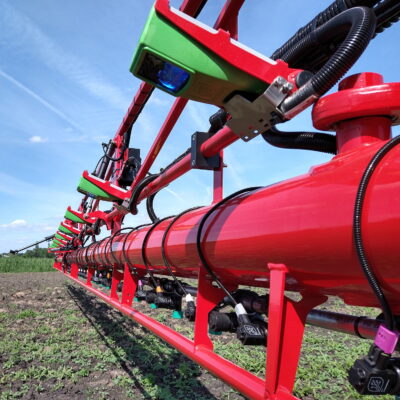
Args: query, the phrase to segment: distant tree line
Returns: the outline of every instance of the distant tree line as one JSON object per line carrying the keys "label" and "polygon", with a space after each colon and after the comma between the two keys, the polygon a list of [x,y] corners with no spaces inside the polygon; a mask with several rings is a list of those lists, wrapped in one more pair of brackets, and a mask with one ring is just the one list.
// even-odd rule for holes
{"label": "distant tree line", "polygon": [[47,252],[47,248],[41,248],[37,246],[36,247],[30,250],[25,251],[24,253],[18,254],[19,256],[24,257],[43,258],[54,258],[54,254],[49,253]]}
{"label": "distant tree line", "polygon": [[47,248],[40,248],[37,244],[34,249],[26,250],[26,251],[22,253],[13,254],[7,253],[0,254],[0,257],[4,256],[7,257],[11,257],[15,256],[19,257],[40,258],[54,258],[54,254],[50,253],[47,252]]}

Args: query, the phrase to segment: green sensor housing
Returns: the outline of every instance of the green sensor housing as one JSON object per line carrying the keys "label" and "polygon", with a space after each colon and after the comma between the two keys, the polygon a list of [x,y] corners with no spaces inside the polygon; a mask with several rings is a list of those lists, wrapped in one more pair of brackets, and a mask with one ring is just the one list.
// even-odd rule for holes
{"label": "green sensor housing", "polygon": [[97,186],[88,180],[84,177],[81,177],[79,182],[78,184],[77,191],[83,194],[89,195],[89,196],[99,200],[110,201],[114,201],[119,200],[117,197],[113,196]]}
{"label": "green sensor housing", "polygon": [[71,231],[67,228],[63,226],[60,224],[58,228],[58,230],[62,232],[70,235],[75,235],[73,236],[77,235]]}
{"label": "green sensor housing", "polygon": [[[130,70],[137,77],[149,83],[170,94],[201,102],[222,106],[230,97],[238,92],[252,96],[263,93],[268,85],[260,80],[235,67],[174,26],[153,8],[149,16],[135,53]],[[163,63],[171,64],[186,72],[189,76],[182,86],[172,90],[161,83],[157,77],[157,68]]]}
{"label": "green sensor housing", "polygon": [[79,217],[72,213],[71,213],[68,209],[63,217],[71,221],[78,223],[87,223],[87,222]]}
{"label": "green sensor housing", "polygon": [[67,240],[65,238],[60,235],[56,233],[54,236],[56,239],[65,240]]}

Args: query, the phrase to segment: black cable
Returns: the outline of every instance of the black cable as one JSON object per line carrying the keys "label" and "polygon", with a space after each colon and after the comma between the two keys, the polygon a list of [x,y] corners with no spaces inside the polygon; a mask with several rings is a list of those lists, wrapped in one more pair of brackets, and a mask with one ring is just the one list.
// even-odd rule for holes
{"label": "black cable", "polygon": [[221,282],[208,263],[203,252],[201,244],[201,237],[203,228],[205,223],[208,218],[215,210],[228,201],[237,196],[241,194],[259,189],[261,187],[251,187],[249,188],[242,189],[228,196],[212,206],[203,216],[199,224],[196,239],[196,243],[198,254],[201,260],[204,267],[211,276],[214,281],[226,294],[230,299],[234,305],[238,304],[231,294],[224,286]]}
{"label": "black cable", "polygon": [[140,180],[133,190],[129,203],[128,207],[130,211],[134,214],[138,213],[137,212],[137,205],[138,199],[141,193],[146,186],[159,176],[158,174],[152,174],[154,175],[149,175]]}
{"label": "black cable", "polygon": [[148,226],[152,224],[142,224],[135,227],[131,228],[131,231],[127,233],[124,239],[122,247],[122,255],[123,259],[128,265],[130,267],[134,270],[135,275],[138,276],[137,269],[130,261],[126,253],[126,249],[125,248],[127,240],[127,239],[132,232],[137,230],[145,226]]}
{"label": "black cable", "polygon": [[89,267],[90,263],[91,264],[88,259],[88,252],[89,248],[94,244],[92,243],[88,245],[88,246],[84,248],[82,258],[86,265]]}
{"label": "black cable", "polygon": [[105,149],[105,146],[103,146],[104,156],[105,157],[109,160],[113,162],[115,162],[119,161],[123,158],[125,151],[129,146],[129,143],[131,135],[133,125],[132,123],[124,134],[123,141],[123,145],[121,149],[121,152],[119,156],[115,158],[108,155]]}
{"label": "black cable", "polygon": [[388,329],[394,330],[395,322],[393,314],[389,304],[381,288],[380,284],[373,271],[367,257],[363,242],[361,225],[363,208],[365,196],[371,177],[377,166],[386,154],[394,147],[400,143],[400,135],[388,141],[384,146],[380,148],[368,164],[364,172],[358,188],[355,204],[353,220],[353,235],[358,258],[364,273],[372,290],[373,290],[381,306],[385,319],[385,323]]}
{"label": "black cable", "polygon": [[92,255],[93,259],[92,265],[95,266],[96,266],[95,260],[96,261],[94,257],[95,256],[95,252],[97,248],[101,242],[102,241],[95,241],[97,242],[93,242],[95,243],[89,246],[92,246],[93,245]]}
{"label": "black cable", "polygon": [[[133,203],[135,204],[141,192],[145,186],[158,177],[163,173],[172,167],[178,162],[180,161],[191,152],[191,148],[188,148],[187,150],[175,159],[169,164],[165,168],[161,168],[159,174],[150,175],[145,178],[136,186],[131,198],[131,204],[130,208],[132,212]],[[146,201],[146,209],[149,217],[153,223],[157,222],[159,219],[154,210],[153,204],[155,196],[160,192],[158,191],[148,197]],[[133,210],[137,212],[136,207]],[[141,187],[138,186],[141,185]]]}
{"label": "black cable", "polygon": [[159,224],[167,219],[171,218],[173,216],[169,216],[159,220],[151,226],[149,230],[147,231],[142,243],[142,247],[141,251],[142,257],[146,270],[149,274],[151,279],[152,280],[154,285],[156,286],[158,285],[151,270],[150,270],[149,266],[151,266],[148,261],[145,250],[149,237],[152,232]]}
{"label": "black cable", "polygon": [[156,196],[158,192],[155,192],[146,199],[146,208],[148,215],[152,222],[153,223],[157,222],[159,219],[155,213],[153,204],[155,196]]}
{"label": "black cable", "polygon": [[97,176],[96,172],[100,164],[105,158],[105,157],[106,156],[102,155],[96,164],[96,165],[93,171],[92,175]]}
{"label": "black cable", "polygon": [[176,158],[169,164],[165,167],[160,169],[160,173],[162,173],[166,171],[172,167],[177,163],[180,161],[189,154],[191,153],[191,148],[188,148],[188,149]]}
{"label": "black cable", "polygon": [[[99,251],[98,255],[101,262],[104,266],[108,266],[106,265],[110,262],[109,261],[106,256],[106,260],[104,260],[103,256]],[[101,245],[107,238],[104,238],[97,242],[98,244],[98,249],[99,249]],[[106,255],[105,250],[106,250],[107,242],[106,245],[104,249],[104,255]]]}
{"label": "black cable", "polygon": [[161,245],[162,255],[164,263],[170,275],[174,280],[176,284],[177,284],[184,294],[184,296],[188,294],[181,282],[179,281],[173,272],[171,268],[171,265],[166,255],[165,247],[166,239],[168,233],[173,225],[180,217],[189,212],[198,209],[202,207],[203,206],[196,206],[198,207],[193,207],[186,210],[174,217],[164,232]]}
{"label": "black cable", "polygon": [[[130,229],[134,229],[131,227],[125,227],[118,230],[108,238],[110,239],[109,241],[106,245],[105,248],[105,252],[107,255],[107,245],[109,249],[111,249],[110,253],[116,264],[120,265],[121,263],[114,255],[112,251],[112,247],[113,241],[117,235],[124,231],[125,230]],[[112,264],[112,263],[113,262],[109,263]],[[109,261],[108,259],[107,261]]]}
{"label": "black cable", "polygon": [[316,132],[284,132],[279,130],[274,126],[267,131],[261,134],[264,140],[273,146],[288,149],[296,149],[309,150],[333,154],[337,154],[336,136],[331,134]]}

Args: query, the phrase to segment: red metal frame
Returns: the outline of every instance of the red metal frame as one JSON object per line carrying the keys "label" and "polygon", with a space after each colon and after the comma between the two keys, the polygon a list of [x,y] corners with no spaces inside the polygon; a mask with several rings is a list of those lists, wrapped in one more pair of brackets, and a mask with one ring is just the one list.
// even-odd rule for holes
{"label": "red metal frame", "polygon": [[[194,340],[190,340],[140,312],[132,306],[139,278],[148,272],[142,257],[143,242],[147,235],[145,252],[154,274],[169,275],[162,258],[161,244],[164,233],[171,219],[159,223],[148,236],[149,226],[130,233],[117,234],[128,211],[116,203],[109,214],[99,210],[100,201],[93,201],[86,213],[88,196],[84,196],[76,215],[92,223],[99,219],[115,235],[84,248],[65,253],[55,249],[57,257],[54,267],[71,279],[145,327],[251,399],[294,400],[293,390],[307,314],[330,295],[340,296],[349,304],[375,307],[379,305],[361,271],[352,241],[353,205],[359,182],[366,166],[378,149],[391,138],[392,119],[400,116],[399,84],[383,84],[383,80],[375,74],[362,74],[343,81],[338,92],[321,99],[314,109],[313,116],[315,126],[321,129],[336,129],[339,154],[326,164],[313,168],[308,174],[233,198],[213,213],[205,224],[202,245],[209,264],[228,290],[234,290],[241,284],[263,287],[269,292],[266,380],[259,378],[215,354],[208,332],[208,314],[224,298],[224,292],[213,285],[211,277],[200,261],[196,248],[196,236],[199,223],[210,207],[194,210],[183,215],[170,229],[164,248],[177,276],[198,279]],[[385,168],[379,168],[372,180],[373,189],[367,193],[366,202],[369,211],[363,217],[365,244],[387,297],[395,312],[400,313],[400,281],[395,267],[398,263],[396,238],[400,233],[400,207],[389,207],[389,203],[397,196],[399,148],[395,148],[385,157]],[[157,0],[155,6],[158,12],[220,56],[250,74],[270,83],[279,75],[293,83],[298,72],[280,61],[268,63],[232,44],[232,38],[237,38],[237,17],[244,0],[227,0],[214,26],[218,31],[214,33],[201,29],[170,9],[168,0]],[[112,173],[117,169],[121,170],[127,157],[122,137],[137,118],[153,91],[149,84],[142,83],[113,139],[116,147],[114,157],[124,156],[111,164],[101,185],[109,191],[119,178]],[[129,190],[114,188],[120,199],[129,198],[137,185],[147,174],[185,107],[188,100],[177,98],[173,105]],[[140,193],[139,201],[143,200],[191,170],[191,156],[187,155],[161,174]],[[206,158],[218,154],[223,158],[223,150],[239,138],[228,127],[224,127],[202,144],[200,151]],[[103,269],[112,270],[111,290],[106,294],[92,285],[94,273]],[[223,162],[213,173],[213,205],[223,198]],[[94,232],[80,224],[63,224],[79,235],[74,243],[82,243],[85,236]],[[179,10],[194,16],[202,4],[202,0],[185,0]],[[285,289],[300,292],[303,298],[297,303],[285,296]],[[86,267],[88,272],[85,282],[79,276],[80,267]],[[126,246],[126,259],[121,255],[124,242]],[[119,296],[117,289],[121,282],[123,290]],[[379,107],[371,105],[371,100],[379,102]],[[92,178],[85,172],[87,180]]]}

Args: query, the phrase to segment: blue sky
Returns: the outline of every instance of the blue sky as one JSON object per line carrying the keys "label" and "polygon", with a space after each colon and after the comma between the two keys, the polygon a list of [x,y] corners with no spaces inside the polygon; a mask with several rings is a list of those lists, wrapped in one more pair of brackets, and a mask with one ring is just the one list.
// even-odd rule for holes
{"label": "blue sky", "polygon": [[[140,83],[129,71],[132,56],[152,3],[147,0],[120,0],[116,2],[97,0],[59,2],[51,0],[0,0],[0,252],[20,247],[55,232],[68,204],[76,208],[82,196],[75,189],[83,169],[92,170],[101,154],[101,143],[114,135]],[[238,141],[225,151],[225,195],[246,186],[268,184],[306,172],[313,165],[328,161],[330,156],[317,153],[276,149],[257,138],[248,143]],[[319,0],[295,1],[247,0],[239,18],[239,41],[268,56],[293,33],[331,2]],[[192,171],[159,193],[155,201],[155,207],[160,217],[175,213],[194,205],[208,204],[211,200],[212,173],[204,171]],[[397,52],[400,35],[400,26],[395,26],[375,39],[351,72],[375,71],[383,74],[386,81],[397,81],[400,64]],[[216,111],[216,107],[190,102],[152,169],[155,173],[188,147],[190,136],[194,131],[208,128],[208,116]],[[141,148],[143,157],[151,144],[174,99],[157,90],[134,127],[131,146]],[[199,19],[211,26],[224,1],[210,0]],[[288,129],[312,129],[310,112],[306,111],[284,126]],[[134,225],[147,220],[142,208],[139,215],[127,217],[126,225]],[[170,1],[176,8],[181,2]]]}

